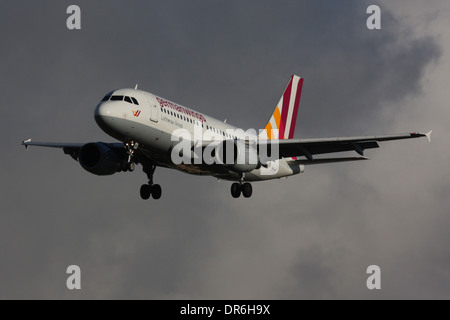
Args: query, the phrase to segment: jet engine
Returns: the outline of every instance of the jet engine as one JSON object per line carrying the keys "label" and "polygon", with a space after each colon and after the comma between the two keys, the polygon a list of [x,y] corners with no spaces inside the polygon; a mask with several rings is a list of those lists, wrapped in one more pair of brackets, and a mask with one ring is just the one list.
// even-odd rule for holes
{"label": "jet engine", "polygon": [[215,154],[216,159],[216,163],[225,165],[231,170],[238,173],[249,172],[255,169],[257,169],[261,166],[257,150],[256,145],[249,141],[237,140],[226,140],[219,144],[216,150],[217,150]]}
{"label": "jet engine", "polygon": [[80,150],[78,156],[78,160],[80,164],[84,169],[93,174],[101,176],[111,175],[118,172],[122,170],[124,161],[115,151],[111,149],[107,146],[101,143],[86,143]]}

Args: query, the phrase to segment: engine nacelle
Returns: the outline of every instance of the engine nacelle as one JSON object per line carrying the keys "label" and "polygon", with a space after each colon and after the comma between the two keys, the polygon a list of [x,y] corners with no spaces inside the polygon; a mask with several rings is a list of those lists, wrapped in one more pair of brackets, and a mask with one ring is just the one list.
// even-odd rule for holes
{"label": "engine nacelle", "polygon": [[215,154],[216,159],[216,163],[223,164],[227,166],[232,171],[240,173],[245,172],[249,172],[260,167],[260,163],[257,150],[256,145],[251,142],[239,140],[234,141],[232,140],[226,140],[219,145]]}
{"label": "engine nacelle", "polygon": [[101,143],[87,143],[79,150],[78,160],[80,164],[84,169],[93,174],[101,176],[110,175],[118,172],[122,170],[123,166],[123,161],[120,157],[116,152],[105,145]]}

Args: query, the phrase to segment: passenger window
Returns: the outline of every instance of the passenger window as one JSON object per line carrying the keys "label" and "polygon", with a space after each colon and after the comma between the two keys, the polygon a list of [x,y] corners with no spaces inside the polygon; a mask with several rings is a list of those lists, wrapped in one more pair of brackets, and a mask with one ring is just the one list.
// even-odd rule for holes
{"label": "passenger window", "polygon": [[130,98],[131,97],[125,96],[124,101],[128,102],[128,103],[132,104],[132,102]]}
{"label": "passenger window", "polygon": [[134,104],[139,105],[138,101],[133,97],[131,97],[132,100]]}
{"label": "passenger window", "polygon": [[114,95],[112,97],[111,95],[110,101],[123,101],[124,96]]}

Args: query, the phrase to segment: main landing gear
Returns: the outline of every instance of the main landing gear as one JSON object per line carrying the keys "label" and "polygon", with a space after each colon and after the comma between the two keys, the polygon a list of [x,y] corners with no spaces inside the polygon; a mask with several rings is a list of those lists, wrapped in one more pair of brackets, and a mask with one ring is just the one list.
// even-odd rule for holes
{"label": "main landing gear", "polygon": [[150,196],[154,199],[160,199],[162,194],[162,189],[160,185],[158,184],[153,184],[153,175],[155,171],[156,167],[155,165],[150,165],[152,166],[144,166],[144,172],[146,173],[149,180],[148,184],[145,184],[141,186],[140,190],[140,194],[142,199],[146,200],[150,198]]}
{"label": "main landing gear", "polygon": [[246,183],[241,182],[239,183],[233,183],[231,186],[231,194],[233,198],[239,198],[241,194],[246,198],[250,198],[252,195],[253,191],[252,186],[250,183],[246,182]]}

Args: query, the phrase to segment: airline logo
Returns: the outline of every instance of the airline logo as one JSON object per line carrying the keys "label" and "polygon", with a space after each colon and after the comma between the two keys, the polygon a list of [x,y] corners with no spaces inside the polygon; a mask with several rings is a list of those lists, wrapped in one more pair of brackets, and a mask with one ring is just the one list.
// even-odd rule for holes
{"label": "airline logo", "polygon": [[141,112],[140,110],[135,110],[137,111],[133,110],[132,109],[133,116],[138,117],[139,117],[139,116]]}
{"label": "airline logo", "polygon": [[293,75],[280,100],[274,112],[266,126],[265,129],[268,139],[293,139],[295,129],[303,82],[303,78]]}
{"label": "airline logo", "polygon": [[164,108],[168,107],[177,111],[181,113],[183,113],[189,116],[197,118],[197,119],[203,123],[207,121],[206,120],[203,115],[193,111],[181,106],[179,106],[171,102],[165,100],[158,97],[156,97],[157,100],[162,108]]}

